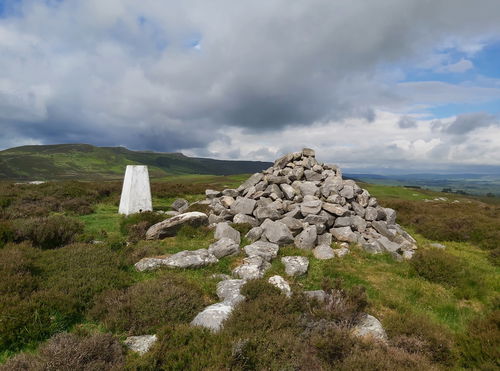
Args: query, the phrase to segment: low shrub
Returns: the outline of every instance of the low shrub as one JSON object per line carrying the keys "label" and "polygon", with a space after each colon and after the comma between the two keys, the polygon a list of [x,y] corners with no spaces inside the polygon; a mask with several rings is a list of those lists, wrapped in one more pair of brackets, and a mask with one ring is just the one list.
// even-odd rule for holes
{"label": "low shrub", "polygon": [[13,241],[15,236],[15,231],[13,226],[11,222],[9,221],[1,221],[0,219],[0,248],[4,247],[6,243]]}
{"label": "low shrub", "polygon": [[152,212],[147,212],[137,213],[122,217],[120,223],[120,230],[122,234],[128,236],[130,240],[135,242],[144,238],[148,228],[153,225],[165,219],[165,216]]}
{"label": "low shrub", "polygon": [[211,209],[209,205],[199,204],[200,203],[195,203],[190,205],[186,212],[201,212],[207,214],[211,211]]}
{"label": "low shrub", "polygon": [[30,295],[34,291],[38,285],[38,280],[36,276],[36,268],[34,262],[38,252],[27,244],[17,245],[8,244],[5,248],[0,250],[0,277],[3,277],[0,281],[0,296],[13,295],[23,298]]}
{"label": "low shrub", "polygon": [[206,226],[195,227],[188,225],[183,225],[178,231],[176,236],[178,240],[183,241],[181,240],[203,239],[212,238],[213,234],[213,230]]}
{"label": "low shrub", "polygon": [[458,347],[462,367],[471,369],[492,370],[500,368],[500,310],[497,309],[484,316],[478,317],[469,323],[466,333],[459,338]]}
{"label": "low shrub", "polygon": [[16,239],[20,241],[25,240],[31,241],[33,245],[44,249],[48,249],[60,247],[69,243],[75,241],[77,234],[82,233],[84,228],[83,223],[76,219],[61,215],[55,215],[47,217],[39,218],[34,218],[16,221]]}
{"label": "low shrub", "polygon": [[138,283],[124,290],[110,290],[102,293],[97,299],[94,306],[89,313],[90,318],[101,321],[108,330],[119,332],[125,331],[131,334],[141,334],[155,332],[158,328],[167,323],[175,323],[190,322],[194,317],[204,306],[203,294],[198,288],[184,279],[171,274],[165,274],[159,278]]}
{"label": "low shrub", "polygon": [[424,355],[434,362],[448,366],[452,366],[455,361],[455,357],[453,349],[453,336],[446,328],[436,323],[432,322],[426,317],[422,315],[411,313],[398,313],[387,316],[384,320],[384,326],[393,344],[411,354]]}
{"label": "low shrub", "polygon": [[0,371],[49,370],[116,370],[123,369],[124,363],[124,352],[118,340],[109,334],[96,334],[85,337],[78,336],[74,334],[65,333],[61,333],[54,336],[40,347],[36,354],[23,353],[19,354],[0,366]]}
{"label": "low shrub", "polygon": [[480,273],[468,267],[465,261],[441,249],[420,249],[410,261],[410,265],[416,274],[430,281],[456,288],[455,293],[459,298],[469,299],[474,297],[479,298],[483,296],[485,291],[485,283],[483,278]]}

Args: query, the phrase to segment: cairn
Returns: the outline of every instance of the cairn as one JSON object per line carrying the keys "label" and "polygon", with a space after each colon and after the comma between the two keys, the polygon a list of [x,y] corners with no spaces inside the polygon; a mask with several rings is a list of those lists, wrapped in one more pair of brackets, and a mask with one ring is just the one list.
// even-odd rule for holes
{"label": "cairn", "polygon": [[358,186],[353,180],[343,179],[339,166],[317,162],[313,149],[305,148],[301,151],[287,154],[275,161],[274,165],[261,173],[255,173],[236,189],[226,189],[222,191],[206,190],[206,194],[211,210],[207,220],[212,226],[224,222],[249,224],[253,227],[246,236],[251,241],[259,241],[282,245],[293,244],[300,249],[314,249],[321,255],[321,246],[330,246],[333,242],[357,244],[370,253],[389,252],[396,260],[411,259],[416,248],[416,241],[396,223],[396,212],[392,209],[382,207],[368,191]]}

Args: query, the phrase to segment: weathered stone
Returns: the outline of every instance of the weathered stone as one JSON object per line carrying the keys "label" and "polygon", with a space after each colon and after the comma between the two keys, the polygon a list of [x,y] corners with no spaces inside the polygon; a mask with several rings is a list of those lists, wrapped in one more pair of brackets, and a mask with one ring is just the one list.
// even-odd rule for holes
{"label": "weathered stone", "polygon": [[387,216],[384,208],[383,208],[379,206],[377,207],[376,208],[377,212],[377,216],[376,220],[378,220],[385,221]]}
{"label": "weathered stone", "polygon": [[245,280],[262,278],[266,270],[268,270],[272,265],[260,256],[252,256],[243,259],[243,264],[237,267],[232,271],[233,275],[242,279],[247,279]]}
{"label": "weathered stone", "polygon": [[261,241],[257,241],[253,243],[244,247],[245,253],[250,257],[255,256],[259,256],[268,261],[269,261],[276,257],[279,250],[279,246],[274,243]]}
{"label": "weathered stone", "polygon": [[400,249],[400,245],[394,242],[392,242],[387,238],[384,236],[380,236],[376,241],[383,250],[389,252],[396,252]]}
{"label": "weathered stone", "polygon": [[304,200],[300,205],[300,210],[302,214],[302,215],[306,216],[310,214],[317,214],[321,211],[322,205],[322,201],[318,199],[313,196],[307,196]]}
{"label": "weathered stone", "polygon": [[315,246],[317,238],[317,229],[316,225],[310,225],[312,226],[305,227],[302,232],[298,234],[295,238],[294,243],[296,247],[303,249],[311,249]]}
{"label": "weathered stone", "polygon": [[276,275],[269,278],[268,282],[279,289],[281,291],[288,297],[292,296],[292,292],[289,284],[281,277],[282,276]]}
{"label": "weathered stone", "polygon": [[302,155],[308,157],[315,157],[315,151],[313,149],[307,148],[303,148],[302,151]]}
{"label": "weathered stone", "polygon": [[331,259],[335,257],[334,250],[328,245],[318,245],[317,247],[313,249],[313,254],[317,259],[324,260]]}
{"label": "weathered stone", "polygon": [[377,210],[373,207],[367,207],[365,213],[365,220],[370,221],[375,221],[377,218],[377,214],[378,216]]}
{"label": "weathered stone", "polygon": [[364,218],[366,210],[358,203],[354,201],[351,204],[353,211],[359,216],[363,218]]}
{"label": "weathered stone", "polygon": [[264,234],[269,242],[275,243],[279,245],[284,245],[292,243],[294,241],[293,236],[291,232],[288,228],[287,225],[279,221],[267,223],[265,228],[263,223]]}
{"label": "weathered stone", "polygon": [[372,227],[379,233],[383,236],[387,237],[387,238],[391,239],[393,238],[395,234],[390,232],[388,228],[387,227],[387,223],[384,221],[372,221]]}
{"label": "weathered stone", "polygon": [[230,207],[235,201],[235,199],[233,197],[229,196],[222,196],[220,199],[221,204],[226,208],[230,208]]}
{"label": "weathered stone", "polygon": [[319,193],[319,189],[314,182],[306,181],[305,182],[301,182],[298,186],[298,188],[302,196],[312,195],[313,196],[317,195]]}
{"label": "weathered stone", "polygon": [[403,260],[410,260],[414,256],[415,252],[414,250],[405,250],[404,252],[403,250],[402,256]]}
{"label": "weathered stone", "polygon": [[245,236],[248,240],[252,242],[257,240],[260,239],[263,233],[263,229],[262,228],[258,226],[251,229]]}
{"label": "weathered stone", "polygon": [[231,211],[234,215],[239,214],[253,215],[252,214],[255,207],[256,201],[252,199],[242,197],[238,197],[235,201],[231,206]]}
{"label": "weathered stone", "polygon": [[236,214],[233,219],[233,223],[236,224],[248,224],[254,227],[258,226],[258,222],[254,217],[244,214]]}
{"label": "weathered stone", "polygon": [[350,253],[350,250],[347,248],[343,247],[338,249],[333,249],[333,253],[336,254],[334,255],[340,258]]}
{"label": "weathered stone", "polygon": [[317,172],[313,170],[305,170],[304,173],[304,175],[307,181],[320,181],[325,178],[324,177],[323,174]]}
{"label": "weathered stone", "polygon": [[182,213],[188,209],[189,208],[189,204],[187,200],[183,199],[177,199],[172,203],[171,207],[172,209],[181,213]]}
{"label": "weathered stone", "polygon": [[363,250],[371,254],[378,254],[383,252],[383,251],[379,244],[374,241],[370,242],[366,242],[362,244]]}
{"label": "weathered stone", "polygon": [[274,167],[279,168],[284,168],[289,162],[293,161],[293,154],[291,153],[289,153],[276,160],[274,163]]}
{"label": "weathered stone", "polygon": [[225,189],[222,191],[222,195],[225,196],[227,196],[235,198],[238,196],[239,192],[235,189]]}
{"label": "weathered stone", "polygon": [[209,252],[219,259],[226,256],[233,255],[237,255],[239,252],[239,244],[232,239],[225,237],[223,237],[216,242],[210,245],[208,249]]}
{"label": "weathered stone", "polygon": [[367,224],[365,220],[361,217],[358,215],[356,215],[352,217],[352,224],[351,224],[354,230],[356,230],[362,233],[363,232],[366,230]]}
{"label": "weathered stone", "polygon": [[388,226],[390,226],[395,225],[396,217],[397,216],[396,211],[390,208],[384,208],[384,210],[386,214],[386,221]]}
{"label": "weathered stone", "polygon": [[128,337],[124,340],[124,344],[131,350],[140,354],[141,355],[147,353],[157,340],[157,335],[142,335],[140,336],[132,336]]}
{"label": "weathered stone", "polygon": [[357,242],[357,236],[348,225],[347,227],[334,228],[330,229],[330,232],[337,241],[341,241],[348,242],[352,243]]}
{"label": "weathered stone", "polygon": [[216,293],[220,300],[224,302],[228,302],[236,304],[244,300],[244,296],[240,294],[241,287],[247,282],[242,279],[230,279],[221,281],[217,284]]}
{"label": "weathered stone", "polygon": [[138,262],[134,265],[135,269],[140,272],[145,271],[155,270],[163,265],[163,259],[161,258],[143,258]]}
{"label": "weathered stone", "polygon": [[303,229],[304,225],[301,221],[295,218],[289,217],[285,217],[279,220],[279,221],[287,226],[289,230],[293,232],[300,231]]}
{"label": "weathered stone", "polygon": [[242,184],[237,188],[237,191],[240,192],[243,190],[252,186],[254,186],[262,180],[264,176],[262,173],[256,173],[251,176]]}
{"label": "weathered stone", "polygon": [[352,226],[353,222],[353,217],[348,216],[350,217],[340,217],[336,218],[334,225],[335,228],[344,227],[348,227]]}
{"label": "weathered stone", "polygon": [[239,245],[241,241],[241,239],[240,232],[235,229],[232,227],[226,222],[222,222],[217,224],[216,229],[214,235],[215,239],[218,239],[227,238],[231,239]]}
{"label": "weathered stone", "polygon": [[284,265],[286,274],[290,276],[298,276],[302,275],[306,273],[309,265],[309,261],[306,257],[298,256],[287,256],[282,258],[281,260]]}
{"label": "weathered stone", "polygon": [[318,225],[322,224],[326,224],[326,223],[328,219],[327,217],[323,215],[319,215],[309,214],[303,220],[304,223],[313,224],[318,226]]}
{"label": "weathered stone", "polygon": [[368,191],[364,190],[363,189],[362,193],[358,194],[356,197],[358,203],[364,208],[365,208],[368,206],[369,198],[370,200],[370,195]]}
{"label": "weathered stone", "polygon": [[324,210],[332,214],[340,217],[346,214],[348,210],[339,205],[335,204],[327,203],[328,202],[323,202],[322,207]]}
{"label": "weathered stone", "polygon": [[198,313],[191,323],[191,325],[196,326],[204,327],[209,329],[214,332],[218,332],[222,327],[224,321],[228,319],[235,305],[230,302],[221,302],[209,306],[205,308],[202,312]]}
{"label": "weathered stone", "polygon": [[353,335],[360,337],[368,337],[378,341],[387,342],[387,336],[385,331],[382,325],[379,320],[374,317],[370,315],[366,314],[356,325],[353,330]]}
{"label": "weathered stone", "polygon": [[324,233],[320,235],[318,235],[317,240],[318,245],[325,245],[330,246],[332,243],[332,234],[330,233]]}
{"label": "weathered stone", "polygon": [[205,192],[206,197],[209,199],[213,199],[220,196],[221,194],[221,192],[219,191],[208,189]]}
{"label": "weathered stone", "polygon": [[287,184],[280,184],[280,187],[285,197],[290,200],[294,200],[293,199],[296,194],[295,190],[291,185]]}
{"label": "weathered stone", "polygon": [[160,239],[175,236],[180,228],[185,225],[196,227],[208,224],[208,217],[206,214],[199,212],[190,212],[186,213],[180,214],[171,218],[158,223],[150,227],[146,233],[146,240]]}
{"label": "weathered stone", "polygon": [[206,249],[200,249],[192,251],[186,250],[172,255],[162,260],[164,265],[168,267],[185,268],[198,268],[216,263],[218,262],[218,259]]}
{"label": "weathered stone", "polygon": [[254,216],[260,221],[267,219],[275,220],[280,218],[280,214],[274,206],[270,205],[268,206],[260,206],[256,208],[254,212]]}
{"label": "weathered stone", "polygon": [[349,185],[345,185],[339,193],[341,196],[347,199],[352,199],[354,196],[354,189],[353,187]]}
{"label": "weathered stone", "polygon": [[304,168],[299,166],[297,166],[293,168],[290,175],[289,176],[290,180],[300,180],[303,178],[304,174]]}

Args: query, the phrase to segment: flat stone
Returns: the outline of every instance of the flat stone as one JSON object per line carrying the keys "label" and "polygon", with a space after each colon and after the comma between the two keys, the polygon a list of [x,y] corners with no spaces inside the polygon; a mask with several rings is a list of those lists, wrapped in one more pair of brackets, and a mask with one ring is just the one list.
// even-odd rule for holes
{"label": "flat stone", "polygon": [[323,174],[317,172],[313,170],[305,170],[304,173],[304,175],[307,181],[320,181],[325,178],[324,177]]}
{"label": "flat stone", "polygon": [[208,189],[205,192],[206,197],[209,199],[213,199],[217,197],[221,196],[221,192],[219,191]]}
{"label": "flat stone", "polygon": [[254,186],[262,180],[264,176],[262,173],[256,173],[251,176],[242,184],[237,188],[237,191],[240,192],[245,189],[250,188],[248,187]]}
{"label": "flat stone", "polygon": [[254,216],[259,220],[263,220],[268,219],[275,220],[280,218],[280,214],[277,209],[273,206],[269,205],[270,206],[260,206],[256,208],[254,212]]}
{"label": "flat stone", "polygon": [[233,223],[236,224],[248,224],[254,227],[258,226],[258,222],[254,217],[244,214],[236,214],[233,219]]}
{"label": "flat stone", "polygon": [[305,274],[307,271],[309,263],[307,257],[297,256],[288,256],[280,258],[285,267],[285,271],[287,275],[292,276],[299,276]]}
{"label": "flat stone", "polygon": [[309,199],[307,200],[303,200],[305,201],[300,204],[300,210],[302,214],[302,215],[306,216],[312,214],[317,214],[321,211],[322,205],[322,201],[318,199]]}
{"label": "flat stone", "polygon": [[240,279],[229,279],[220,282],[217,284],[216,293],[220,300],[234,304],[236,304],[244,300],[244,296],[239,293],[242,287],[246,282],[246,280]]}
{"label": "flat stone", "polygon": [[310,225],[312,226],[305,227],[302,232],[297,235],[294,240],[294,243],[296,247],[303,249],[311,249],[315,246],[317,238],[317,229],[316,225]]}
{"label": "flat stone", "polygon": [[322,204],[322,208],[326,211],[330,213],[339,217],[340,217],[346,214],[348,210],[341,206],[337,204],[334,204],[325,202]]}
{"label": "flat stone", "polygon": [[386,238],[392,239],[394,236],[394,234],[390,232],[385,221],[380,221],[376,220],[378,221],[372,221],[372,227],[379,233],[383,236],[388,237]]}
{"label": "flat stone", "polygon": [[256,201],[252,199],[242,197],[238,197],[235,201],[231,206],[231,211],[234,215],[239,214],[253,215],[252,214],[255,207]]}
{"label": "flat stone", "polygon": [[367,224],[365,220],[361,217],[358,215],[356,215],[352,217],[352,224],[351,224],[354,230],[356,230],[362,233],[363,232],[366,230]]}
{"label": "flat stone", "polygon": [[189,203],[187,200],[183,199],[177,199],[172,203],[171,207],[172,209],[181,213],[182,213],[188,209],[189,207]]}
{"label": "flat stone", "polygon": [[308,157],[315,157],[315,151],[313,149],[309,148],[303,148],[302,151],[302,155]]}
{"label": "flat stone", "polygon": [[224,237],[209,246],[208,251],[212,254],[219,259],[226,256],[237,255],[239,252],[239,244],[232,239]]}
{"label": "flat stone", "polygon": [[124,343],[129,349],[142,355],[148,352],[157,340],[157,335],[142,335],[140,336],[130,336],[125,339]]}
{"label": "flat stone", "polygon": [[363,207],[358,203],[354,201],[350,203],[351,204],[353,211],[359,216],[363,218],[364,218],[366,211],[364,207]]}
{"label": "flat stone", "polygon": [[279,221],[287,226],[289,230],[290,230],[293,232],[302,230],[304,226],[303,222],[295,218],[289,217],[285,217],[279,220]]}
{"label": "flat stone", "polygon": [[135,269],[140,272],[154,270],[164,265],[163,263],[163,259],[159,258],[143,258],[138,262],[134,265]]}
{"label": "flat stone", "polygon": [[271,267],[271,264],[264,259],[260,256],[252,256],[243,259],[243,263],[232,271],[233,275],[240,278],[245,280],[262,278],[267,270]]}
{"label": "flat stone", "polygon": [[279,289],[280,290],[288,297],[292,296],[292,292],[290,286],[282,276],[276,275],[269,278],[268,282]]}
{"label": "flat stone", "polygon": [[146,240],[160,239],[175,236],[180,228],[185,225],[196,227],[202,226],[208,224],[208,217],[206,214],[199,212],[187,212],[189,213],[184,213],[165,220],[154,225],[150,227],[146,233]]}
{"label": "flat stone", "polygon": [[225,196],[229,196],[235,198],[238,196],[239,192],[235,189],[225,189],[222,191],[222,195]]}
{"label": "flat stone", "polygon": [[209,265],[217,263],[218,259],[206,249],[200,249],[192,251],[186,250],[172,255],[162,260],[164,265],[168,267],[185,268],[198,268]]}
{"label": "flat stone", "polygon": [[350,242],[357,242],[357,236],[352,230],[350,227],[346,226],[347,227],[334,228],[330,229],[330,232],[337,241]]}
{"label": "flat stone", "polygon": [[335,228],[342,227],[348,227],[352,226],[353,222],[353,218],[351,217],[340,217],[336,218],[334,225]]}
{"label": "flat stone", "polygon": [[255,227],[251,229],[245,236],[250,242],[256,241],[260,239],[263,233],[263,229],[260,227]]}
{"label": "flat stone", "polygon": [[255,256],[259,256],[268,261],[269,261],[276,257],[279,250],[279,246],[274,243],[261,241],[257,241],[253,243],[244,247],[245,253],[250,257]]}
{"label": "flat stone", "polygon": [[400,245],[394,242],[392,242],[387,238],[385,236],[381,236],[375,241],[378,243],[382,250],[389,252],[396,252],[400,249]]}
{"label": "flat stone", "polygon": [[313,249],[313,255],[318,259],[322,260],[326,260],[331,259],[335,257],[334,250],[328,245],[318,245],[317,247]]}
{"label": "flat stone", "polygon": [[383,252],[383,251],[379,244],[374,241],[370,242],[366,242],[362,244],[363,250],[371,254],[378,254]]}
{"label": "flat stone", "polygon": [[191,325],[203,327],[209,329],[214,332],[218,332],[222,327],[224,321],[228,319],[231,313],[235,306],[230,302],[221,302],[209,306],[205,308],[202,312],[198,313],[191,323]]}
{"label": "flat stone", "polygon": [[214,236],[217,240],[224,238],[228,238],[232,240],[239,245],[241,241],[241,239],[240,232],[235,229],[232,227],[226,222],[222,222],[217,224]]}

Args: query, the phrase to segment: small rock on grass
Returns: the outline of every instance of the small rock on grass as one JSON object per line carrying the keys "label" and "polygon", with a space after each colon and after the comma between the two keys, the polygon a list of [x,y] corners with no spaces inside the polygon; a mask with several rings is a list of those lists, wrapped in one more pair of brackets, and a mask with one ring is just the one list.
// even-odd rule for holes
{"label": "small rock on grass", "polygon": [[143,335],[141,336],[135,336],[127,337],[124,343],[129,349],[142,355],[149,351],[149,350],[154,344],[157,340],[157,335]]}

